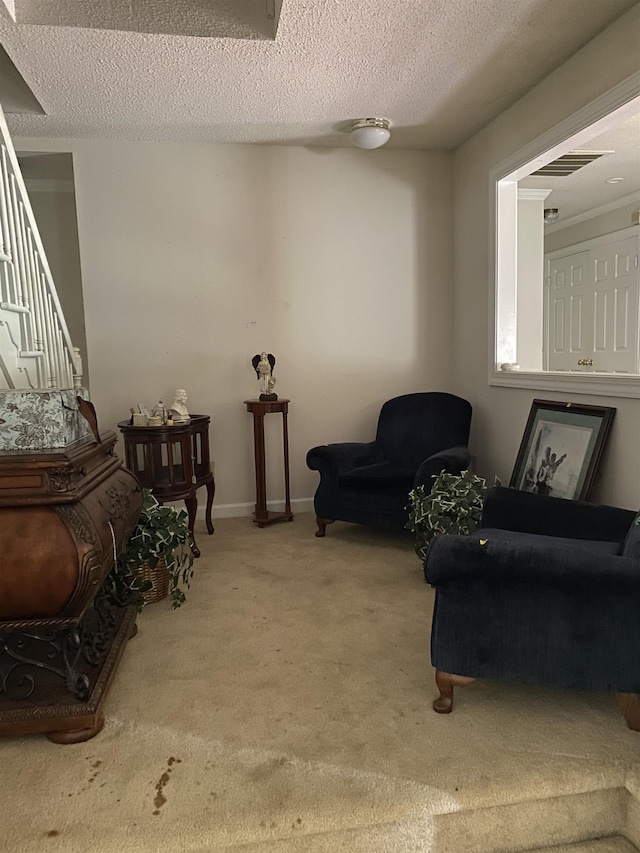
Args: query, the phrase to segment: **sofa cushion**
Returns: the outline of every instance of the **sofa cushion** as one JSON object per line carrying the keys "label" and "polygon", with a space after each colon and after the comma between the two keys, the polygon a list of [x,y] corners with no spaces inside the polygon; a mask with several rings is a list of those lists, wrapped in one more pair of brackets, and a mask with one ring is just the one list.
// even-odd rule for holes
{"label": "sofa cushion", "polygon": [[413,469],[405,468],[388,461],[384,461],[352,469],[338,479],[340,488],[356,491],[385,493],[394,494],[401,492],[405,494],[408,502],[408,493],[413,487],[415,473]]}
{"label": "sofa cushion", "polygon": [[[472,534],[475,539],[482,539],[502,541],[510,541],[530,545],[537,545],[550,548],[569,548],[573,550],[582,550],[595,551],[615,555],[621,553],[620,543],[614,542],[585,540],[519,532],[495,528],[481,528]],[[638,545],[640,549],[640,539]]]}

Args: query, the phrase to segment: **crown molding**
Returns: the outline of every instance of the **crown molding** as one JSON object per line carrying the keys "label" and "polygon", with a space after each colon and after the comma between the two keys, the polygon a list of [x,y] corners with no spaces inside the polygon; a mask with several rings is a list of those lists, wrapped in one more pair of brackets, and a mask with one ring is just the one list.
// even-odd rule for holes
{"label": "crown molding", "polygon": [[615,210],[633,203],[640,202],[640,190],[637,190],[609,203],[598,206],[582,213],[545,227],[545,233],[552,233],[598,216]]}
{"label": "crown molding", "polygon": [[519,200],[537,200],[541,201],[546,199],[548,195],[552,192],[552,189],[541,189],[525,188],[518,187],[517,195]]}

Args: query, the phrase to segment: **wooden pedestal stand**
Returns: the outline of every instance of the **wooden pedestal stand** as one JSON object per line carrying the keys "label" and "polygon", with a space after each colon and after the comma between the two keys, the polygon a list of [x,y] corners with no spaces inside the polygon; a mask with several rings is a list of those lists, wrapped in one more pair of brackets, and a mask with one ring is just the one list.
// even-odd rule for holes
{"label": "wooden pedestal stand", "polygon": [[[294,517],[290,506],[288,431],[287,419],[289,399],[281,399],[276,401],[253,400],[244,401],[248,411],[253,415],[255,471],[256,481],[256,498],[255,511],[252,516],[253,521],[261,528],[270,523],[280,520],[287,520],[292,521]],[[283,422],[284,478],[285,476],[285,507],[284,512],[276,512],[267,510],[264,422],[264,416],[271,413],[281,413]]]}

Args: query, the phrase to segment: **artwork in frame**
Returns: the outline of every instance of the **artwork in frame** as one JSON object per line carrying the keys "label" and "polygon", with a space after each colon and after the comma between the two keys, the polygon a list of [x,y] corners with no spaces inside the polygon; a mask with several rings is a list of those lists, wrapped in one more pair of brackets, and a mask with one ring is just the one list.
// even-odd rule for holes
{"label": "artwork in frame", "polygon": [[615,408],[586,405],[569,402],[557,402],[534,399],[531,408],[509,486],[525,491],[535,492],[572,500],[587,500],[589,495],[615,412]]}

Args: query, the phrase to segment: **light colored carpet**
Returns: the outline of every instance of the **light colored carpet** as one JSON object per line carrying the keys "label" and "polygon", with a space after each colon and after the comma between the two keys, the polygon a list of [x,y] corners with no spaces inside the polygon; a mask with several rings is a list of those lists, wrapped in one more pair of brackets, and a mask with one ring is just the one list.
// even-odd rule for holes
{"label": "light colored carpet", "polygon": [[[236,850],[248,853],[372,853],[511,853],[618,834],[629,835],[627,818],[636,808],[640,735],[628,731],[611,695],[545,690],[481,681],[458,692],[454,713],[439,717],[429,707],[435,693],[429,658],[429,632],[433,596],[408,537],[336,522],[322,539],[316,539],[314,517],[306,514],[260,530],[247,519],[218,519],[213,538],[198,530],[202,553],[185,607],[172,612],[167,601],[147,607],[138,619],[139,633],[126,650],[106,704],[105,731],[85,744],[57,746],[40,737],[1,740],[0,850],[14,853],[151,853]],[[604,839],[599,846],[573,848],[596,853],[633,849]]]}

